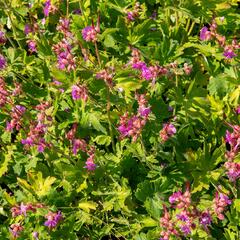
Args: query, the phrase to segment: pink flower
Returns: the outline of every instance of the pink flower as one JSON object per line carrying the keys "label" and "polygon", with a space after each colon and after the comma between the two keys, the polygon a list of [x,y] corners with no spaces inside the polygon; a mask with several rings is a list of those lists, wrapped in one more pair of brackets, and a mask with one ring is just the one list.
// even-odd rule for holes
{"label": "pink flower", "polygon": [[73,150],[72,150],[74,155],[77,155],[78,151],[80,150],[84,152],[86,152],[87,146],[87,142],[86,144],[85,140],[81,139],[74,139],[73,142]]}
{"label": "pink flower", "polygon": [[9,229],[12,234],[14,238],[18,238],[23,230],[24,229],[23,226],[22,227],[20,223],[15,223],[17,224],[12,224]]}
{"label": "pink flower", "polygon": [[3,55],[0,54],[0,70],[4,69],[5,68],[7,64],[6,60]]}
{"label": "pink flower", "polygon": [[231,161],[230,159],[229,161],[227,161],[224,165],[227,170],[228,170],[227,174],[229,178],[230,181],[235,182],[236,182],[236,180],[240,178],[240,163],[236,163]]}
{"label": "pink flower", "polygon": [[47,17],[49,16],[49,13],[53,13],[56,12],[57,8],[53,5],[51,4],[51,0],[47,0],[44,4],[44,8],[43,13],[44,11],[44,16]]}
{"label": "pink flower", "polygon": [[182,196],[182,192],[180,191],[176,192],[174,192],[169,198],[169,202],[172,204],[180,200]]}
{"label": "pink flower", "polygon": [[224,218],[224,217],[223,213],[226,207],[232,203],[232,202],[228,197],[228,196],[222,193],[220,193],[216,192],[215,198],[213,202],[213,206],[215,213],[220,220],[223,220]]}
{"label": "pink flower", "polygon": [[27,42],[29,50],[31,53],[36,52],[37,52],[37,44],[35,40],[28,40]]}
{"label": "pink flower", "polygon": [[90,42],[96,42],[97,40],[97,32],[95,27],[93,26],[88,26],[83,29],[82,30],[82,36],[85,41]]}
{"label": "pink flower", "polygon": [[2,31],[0,31],[0,45],[4,45],[5,44],[7,40],[4,32]]}
{"label": "pink flower", "polygon": [[176,134],[176,129],[174,125],[170,123],[167,123],[163,125],[163,129],[160,132],[160,136],[163,142],[167,141],[167,140],[175,134]]}
{"label": "pink flower", "polygon": [[56,30],[61,32],[63,33],[65,37],[72,37],[72,34],[70,30],[70,20],[66,18],[60,18],[59,23],[56,29]]}
{"label": "pink flower", "polygon": [[127,14],[127,19],[130,21],[134,21],[135,19],[135,15],[134,17],[135,14],[131,11],[130,10]]}
{"label": "pink flower", "polygon": [[200,217],[199,220],[200,224],[201,224],[206,227],[206,226],[211,224],[212,220],[211,214],[207,211],[203,212],[202,212]]}
{"label": "pink flower", "polygon": [[74,101],[81,99],[86,102],[88,99],[88,91],[86,87],[79,85],[73,85],[72,88],[72,96],[73,100],[76,100]]}
{"label": "pink flower", "polygon": [[150,68],[149,68],[145,66],[143,66],[141,70],[141,74],[142,78],[146,79],[147,80],[153,79],[152,78],[153,76],[151,71]]}
{"label": "pink flower", "polygon": [[237,55],[234,51],[232,47],[233,46],[226,46],[224,49],[224,51],[223,56],[224,56],[228,59],[230,59],[236,57]]}
{"label": "pink flower", "polygon": [[91,146],[89,151],[87,153],[89,156],[85,164],[84,168],[85,168],[89,171],[93,171],[95,170],[97,166],[94,162],[95,154],[95,150],[94,146]]}
{"label": "pink flower", "polygon": [[27,35],[33,32],[33,29],[31,25],[30,24],[26,24],[24,30],[25,35]]}
{"label": "pink flower", "polygon": [[44,222],[44,225],[48,227],[50,229],[55,228],[59,222],[60,221],[63,219],[62,213],[59,211],[56,213],[54,213],[50,211],[50,212],[44,217],[48,220]]}
{"label": "pink flower", "polygon": [[207,27],[203,27],[200,31],[200,39],[203,41],[207,41],[211,39],[211,33],[208,29]]}
{"label": "pink flower", "polygon": [[1,76],[0,78],[0,107],[2,107],[7,103],[9,95],[9,92],[7,91],[5,82],[3,78]]}

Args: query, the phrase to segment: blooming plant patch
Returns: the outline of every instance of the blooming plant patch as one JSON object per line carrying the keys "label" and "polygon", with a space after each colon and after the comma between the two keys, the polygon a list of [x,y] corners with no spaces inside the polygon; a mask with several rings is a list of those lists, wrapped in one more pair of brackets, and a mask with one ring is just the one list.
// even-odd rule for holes
{"label": "blooming plant patch", "polygon": [[234,240],[240,239],[239,225],[240,215],[240,154],[240,73],[240,2],[236,0],[97,0],[0,0],[0,218],[0,239],[39,240],[55,239],[76,240],[104,240],[111,239],[162,240],[183,239]]}

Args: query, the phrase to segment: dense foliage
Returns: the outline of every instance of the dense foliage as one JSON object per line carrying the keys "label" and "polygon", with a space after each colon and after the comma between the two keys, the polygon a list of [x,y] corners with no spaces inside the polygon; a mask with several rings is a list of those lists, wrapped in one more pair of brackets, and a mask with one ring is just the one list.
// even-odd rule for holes
{"label": "dense foliage", "polygon": [[232,240],[239,239],[240,203],[239,183],[240,171],[239,78],[239,51],[240,5],[236,0],[71,0],[0,0],[0,219],[0,239],[63,239],[70,240],[83,239],[88,240],[113,239],[160,240],[177,239],[210,239]]}

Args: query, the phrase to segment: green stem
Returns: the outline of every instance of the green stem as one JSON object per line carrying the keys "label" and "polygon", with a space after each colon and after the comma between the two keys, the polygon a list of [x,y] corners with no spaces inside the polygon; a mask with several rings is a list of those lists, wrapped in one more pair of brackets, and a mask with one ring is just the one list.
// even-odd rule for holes
{"label": "green stem", "polygon": [[98,62],[98,63],[101,68],[101,63],[98,49],[97,44],[97,42],[95,42],[95,50]]}
{"label": "green stem", "polygon": [[8,7],[6,2],[4,0],[4,2],[6,9],[7,14],[10,20],[13,31],[13,35],[18,44],[18,45],[22,50],[22,45],[21,44],[18,40],[17,38],[16,29],[13,23],[13,22],[10,12],[9,14],[9,10],[12,12],[11,8]]}
{"label": "green stem", "polygon": [[194,27],[195,23],[194,21],[193,21],[188,32],[188,37],[190,35]]}
{"label": "green stem", "polygon": [[186,33],[189,29],[190,23],[191,21],[189,17],[187,20],[186,28],[185,26]]}
{"label": "green stem", "polygon": [[112,144],[113,151],[116,152],[116,150],[115,145],[113,132],[112,127],[110,112],[111,103],[110,100],[110,93],[109,88],[106,84],[107,90],[107,113],[109,126],[109,130]]}
{"label": "green stem", "polygon": [[69,0],[67,0],[66,3],[67,4],[66,9],[66,15],[68,19],[69,11]]}

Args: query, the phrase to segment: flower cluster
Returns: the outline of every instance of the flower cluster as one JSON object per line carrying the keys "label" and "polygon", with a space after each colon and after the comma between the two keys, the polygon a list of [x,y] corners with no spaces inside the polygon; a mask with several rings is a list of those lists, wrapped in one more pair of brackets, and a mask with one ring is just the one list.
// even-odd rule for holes
{"label": "flower cluster", "polygon": [[87,153],[89,157],[88,157],[84,167],[85,168],[89,171],[93,171],[95,170],[97,166],[94,162],[95,156],[95,147],[93,146],[91,146],[89,150],[88,149]]}
{"label": "flower cluster", "polygon": [[0,31],[0,45],[4,45],[5,44],[7,40],[4,32],[2,31]]}
{"label": "flower cluster", "polygon": [[37,23],[32,24],[34,25],[28,23],[26,25],[25,23],[24,31],[25,35],[29,35],[30,33],[34,33],[33,34],[38,31],[39,27]]}
{"label": "flower cluster", "polygon": [[51,146],[51,144],[46,142],[45,138],[45,133],[47,132],[47,128],[52,119],[51,118],[46,112],[46,110],[50,108],[50,104],[48,102],[44,102],[36,106],[36,110],[38,110],[39,111],[37,115],[37,120],[31,122],[30,126],[30,130],[28,134],[26,139],[22,139],[21,141],[25,146],[27,148],[34,146],[36,146],[38,150],[38,152],[44,152],[45,148]]}
{"label": "flower cluster", "polygon": [[47,215],[44,217],[48,220],[44,222],[44,225],[48,227],[50,229],[52,229],[56,227],[59,222],[63,219],[62,213],[60,211],[56,212],[53,212],[49,211]]}
{"label": "flower cluster", "polygon": [[152,80],[152,84],[156,83],[157,78],[163,76],[167,76],[169,77],[173,75],[181,75],[185,74],[188,75],[192,72],[192,68],[188,63],[184,63],[183,67],[179,66],[177,62],[176,61],[172,63],[168,64],[164,66],[155,65],[149,66],[142,60],[140,51],[136,48],[132,48],[131,56],[130,60],[128,64],[132,66],[132,68],[140,71],[140,78],[144,79],[148,81]]}
{"label": "flower cluster", "polygon": [[28,24],[28,22],[25,26],[24,31],[25,35],[29,38],[28,39],[26,42],[28,46],[29,52],[32,53],[36,53],[37,51],[37,42],[35,38],[34,37],[35,33],[39,30],[39,27],[37,23],[32,24]]}
{"label": "flower cluster", "polygon": [[215,18],[210,25],[210,27],[209,28],[205,26],[200,31],[200,40],[204,41],[215,40],[216,40],[220,47],[222,47],[224,50],[223,56],[225,56],[225,58],[229,59],[233,58],[237,56],[236,52],[239,48],[240,50],[240,43],[238,43],[236,39],[233,39],[231,44],[226,43],[226,37],[221,35],[217,32],[217,24]]}
{"label": "flower cluster", "polygon": [[6,106],[4,105],[7,103],[9,94],[6,88],[6,85],[4,80],[1,76],[0,79],[0,107]]}
{"label": "flower cluster", "polygon": [[149,106],[147,106],[147,101],[144,94],[140,95],[136,95],[137,100],[139,105],[138,112],[137,114],[131,117],[130,118],[127,112],[122,116],[120,118],[120,124],[117,130],[121,133],[120,138],[122,139],[126,137],[131,137],[133,141],[136,141],[140,134],[148,119],[148,117],[151,111]]}
{"label": "flower cluster", "polygon": [[81,99],[86,102],[88,99],[88,89],[84,86],[77,84],[79,85],[73,85],[72,88],[72,99],[76,101],[77,100]]}
{"label": "flower cluster", "polygon": [[217,216],[220,220],[224,219],[224,215],[222,214],[225,209],[231,202],[227,196],[221,193],[217,193],[212,205],[212,210],[208,209],[202,210],[197,209],[196,205],[191,200],[190,186],[188,183],[185,192],[179,191],[174,193],[169,197],[169,201],[171,204],[170,210],[165,207],[167,206],[163,206],[164,210],[164,215],[160,220],[160,224],[162,228],[161,236],[160,240],[167,240],[174,236],[178,237],[190,235],[194,229],[198,226],[207,232],[208,232],[208,227],[211,225],[213,216]]}
{"label": "flower cluster", "polygon": [[100,79],[104,80],[106,84],[110,87],[114,86],[113,85],[113,81],[114,69],[112,68],[107,68],[109,69],[104,69],[100,71],[96,74],[96,78],[99,79]]}
{"label": "flower cluster", "polygon": [[53,50],[57,56],[58,62],[58,68],[62,70],[67,70],[69,73],[72,69],[73,71],[76,67],[76,59],[73,54],[72,51],[72,47],[67,39],[64,38],[63,40],[58,43],[54,45],[53,46]]}
{"label": "flower cluster", "polygon": [[20,130],[22,126],[22,117],[26,110],[26,108],[25,107],[20,105],[15,105],[17,106],[14,106],[10,114],[11,120],[10,122],[7,122],[6,130],[8,131],[12,131],[15,127],[17,129],[15,130]]}
{"label": "flower cluster", "polygon": [[14,223],[16,224],[11,224],[10,229],[9,227],[9,231],[10,231],[12,235],[15,239],[19,237],[21,233],[24,229],[24,227],[19,223]]}
{"label": "flower cluster", "polygon": [[18,217],[16,216],[22,215],[26,216],[27,214],[27,212],[37,212],[35,211],[39,208],[43,208],[45,206],[42,204],[37,203],[37,204],[28,203],[26,204],[22,203],[19,205],[13,206],[11,209],[12,217]]}
{"label": "flower cluster", "polygon": [[134,21],[139,18],[139,14],[141,10],[141,6],[139,2],[136,2],[132,11],[128,11],[127,13],[127,17],[126,17],[128,22],[130,22]]}
{"label": "flower cluster", "polygon": [[[47,209],[45,208],[47,207],[40,203],[32,204],[34,203],[26,203],[28,204],[21,203],[20,205],[16,205],[11,208],[11,211],[12,217],[17,219],[18,220],[19,219],[15,217],[22,215],[24,218],[27,217],[29,212],[34,213],[38,210],[36,209],[43,209],[41,208]],[[45,217],[47,219],[44,223],[44,225],[51,229],[55,228],[60,221],[63,220],[63,217],[61,212],[59,211],[55,213],[50,211],[49,210]],[[19,223],[15,223],[10,226],[9,230],[15,239],[19,237],[24,228],[21,223],[17,222]],[[36,240],[38,240],[39,234],[38,232],[34,231],[32,234],[33,238]]]}
{"label": "flower cluster", "polygon": [[37,44],[35,40],[27,40],[28,48],[31,53],[37,52]]}
{"label": "flower cluster", "polygon": [[159,134],[162,141],[165,142],[171,137],[176,134],[176,130],[175,126],[171,123],[165,123],[164,125],[163,123],[163,128],[160,132]]}
{"label": "flower cluster", "polygon": [[70,37],[71,39],[72,35],[72,34],[70,30],[70,20],[66,18],[60,18],[59,23],[56,29],[58,31],[64,34],[65,39],[66,38]]}
{"label": "flower cluster", "polygon": [[45,1],[44,5],[44,9],[43,12],[45,17],[48,17],[50,13],[55,13],[57,9],[57,7],[52,4],[51,1],[52,0],[49,0]]}
{"label": "flower cluster", "polygon": [[88,26],[83,29],[82,30],[82,35],[83,39],[87,42],[93,42],[93,43],[97,41],[97,35],[100,31],[99,28],[98,28],[93,25],[94,26]]}
{"label": "flower cluster", "polygon": [[235,182],[239,177],[240,179],[240,163],[236,162],[234,162],[234,159],[239,152],[240,146],[240,128],[238,125],[234,125],[228,124],[233,130],[233,132],[227,131],[229,130],[226,131],[225,142],[229,145],[230,149],[225,153],[225,156],[228,160],[224,165],[227,170],[227,174],[230,180],[230,181]]}
{"label": "flower cluster", "polygon": [[227,195],[224,195],[226,194],[216,192],[215,198],[214,201],[214,211],[217,216],[221,221],[222,219],[223,221],[224,217],[223,213],[225,209],[229,204],[230,206],[232,202]]}
{"label": "flower cluster", "polygon": [[83,167],[91,171],[92,171],[96,169],[96,164],[94,163],[95,155],[95,148],[96,147],[92,146],[89,147],[84,139],[76,138],[75,136],[77,132],[77,128],[78,126],[75,122],[72,127],[68,132],[66,135],[66,138],[71,142],[72,146],[72,151],[74,155],[78,155],[77,154],[80,149],[81,151],[87,153],[88,157],[86,161],[86,165]]}
{"label": "flower cluster", "polygon": [[7,63],[5,58],[1,53],[0,56],[0,70],[3,70],[7,65]]}

